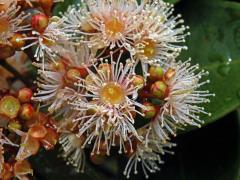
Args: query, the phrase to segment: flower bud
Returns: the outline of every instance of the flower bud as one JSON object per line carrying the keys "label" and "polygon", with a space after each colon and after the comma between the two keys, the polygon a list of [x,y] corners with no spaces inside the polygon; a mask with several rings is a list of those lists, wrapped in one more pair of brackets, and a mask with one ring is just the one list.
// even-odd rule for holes
{"label": "flower bud", "polygon": [[21,108],[20,115],[20,117],[24,120],[30,120],[34,115],[34,109],[32,105],[30,104],[23,104]]}
{"label": "flower bud", "polygon": [[0,114],[4,115],[12,119],[16,118],[20,109],[20,104],[19,100],[14,97],[9,95],[10,96],[4,96],[0,101]]}
{"label": "flower bud", "polygon": [[159,66],[151,66],[149,70],[149,78],[151,81],[155,81],[160,80],[163,78],[164,73],[163,69]]}
{"label": "flower bud", "polygon": [[156,98],[160,98],[160,99],[164,98],[165,95],[167,90],[167,86],[164,82],[160,81],[155,82],[153,85],[152,83],[151,90],[152,95],[156,97]]}
{"label": "flower bud", "polygon": [[40,14],[33,15],[31,21],[31,25],[34,30],[40,33],[43,33],[47,27],[49,22],[49,18],[44,14],[38,13]]}
{"label": "flower bud", "polygon": [[25,36],[19,33],[15,33],[11,39],[10,40],[12,47],[16,49],[16,50],[20,50],[25,44],[25,40],[23,40],[24,37]]}
{"label": "flower bud", "polygon": [[33,93],[31,89],[27,88],[21,88],[23,89],[19,90],[18,95],[18,99],[19,99],[21,103],[25,103],[30,102],[33,95]]}
{"label": "flower bud", "polygon": [[145,82],[143,77],[139,75],[134,75],[133,78],[133,82],[132,80],[133,85],[140,88],[144,86],[144,82]]}
{"label": "flower bud", "polygon": [[157,111],[155,107],[152,103],[146,102],[142,104],[146,107],[143,109],[142,108],[142,112],[145,116],[144,117],[148,119],[152,118],[156,115]]}
{"label": "flower bud", "polygon": [[36,124],[30,128],[28,132],[28,133],[31,137],[39,139],[44,138],[47,134],[48,133],[47,130],[43,125],[39,124]]}
{"label": "flower bud", "polygon": [[167,81],[171,80],[176,74],[176,70],[175,70],[171,68],[170,67],[164,75],[164,80]]}

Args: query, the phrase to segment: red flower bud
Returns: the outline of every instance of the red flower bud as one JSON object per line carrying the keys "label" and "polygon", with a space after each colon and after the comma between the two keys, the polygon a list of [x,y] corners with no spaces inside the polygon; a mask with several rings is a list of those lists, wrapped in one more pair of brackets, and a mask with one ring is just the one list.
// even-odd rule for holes
{"label": "red flower bud", "polygon": [[32,105],[30,104],[23,104],[21,108],[20,117],[24,120],[30,120],[34,115],[34,109]]}
{"label": "red flower bud", "polygon": [[37,14],[33,16],[31,21],[31,25],[33,29],[40,33],[43,33],[47,27],[49,22],[49,18],[44,14]]}
{"label": "red flower bud", "polygon": [[28,88],[24,88],[20,90],[19,89],[18,96],[18,97],[21,103],[23,103],[30,102],[33,94],[32,90]]}

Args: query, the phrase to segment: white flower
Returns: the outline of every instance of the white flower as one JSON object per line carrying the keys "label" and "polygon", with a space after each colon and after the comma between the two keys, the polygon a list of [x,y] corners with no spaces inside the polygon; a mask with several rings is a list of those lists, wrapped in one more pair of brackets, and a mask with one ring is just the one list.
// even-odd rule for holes
{"label": "white flower", "polygon": [[[33,99],[36,101],[43,102],[45,106],[49,106],[48,110],[52,113],[57,111],[57,110],[62,112],[70,110],[70,108],[67,101],[72,100],[76,97],[76,92],[81,92],[81,89],[77,89],[66,81],[66,77],[65,77],[69,70],[73,68],[79,68],[83,66],[87,66],[91,64],[94,60],[92,57],[91,52],[83,45],[76,46],[70,45],[64,45],[64,50],[59,53],[60,59],[56,58],[54,62],[45,63],[45,70],[39,69],[39,76],[37,79],[38,90]],[[43,65],[43,63],[33,63],[36,67],[41,68]]]}
{"label": "white flower", "polygon": [[192,67],[189,60],[183,63],[181,62],[171,64],[165,68],[165,82],[168,87],[168,95],[165,97],[164,102],[158,114],[152,122],[152,125],[156,132],[161,138],[165,136],[162,130],[163,126],[166,130],[165,132],[169,132],[171,134],[176,135],[175,132],[178,127],[181,128],[188,125],[200,127],[204,121],[199,118],[201,114],[211,115],[211,113],[206,112],[204,108],[201,105],[201,104],[210,102],[209,97],[215,95],[210,93],[206,90],[202,90],[202,86],[210,82],[211,81],[207,80],[201,82],[201,78],[206,75],[208,75],[208,72],[199,70],[199,65],[193,65]]}
{"label": "white flower", "polygon": [[63,51],[61,44],[67,42],[68,38],[67,34],[64,33],[61,28],[62,28],[62,22],[59,18],[55,17],[50,18],[50,22],[44,31],[45,32],[40,33],[34,30],[32,30],[32,36],[24,38],[22,39],[24,40],[28,40],[32,41],[31,43],[22,48],[22,50],[24,50],[33,46],[36,46],[36,48],[34,56],[35,57],[37,61],[41,61],[42,63],[42,68],[44,71],[45,67],[45,57],[49,60],[54,61],[61,51]]}
{"label": "white flower", "polygon": [[29,25],[25,25],[24,26],[23,21],[29,16],[23,12],[20,12],[20,6],[18,6],[16,1],[9,1],[11,2],[5,1],[0,1],[0,6],[7,6],[3,9],[5,10],[0,11],[0,44],[8,45],[12,45],[11,44],[9,41],[9,39],[15,34],[13,33],[20,32],[30,30],[30,26]]}
{"label": "white flower", "polygon": [[133,140],[134,148],[135,149],[131,149],[129,156],[129,159],[124,171],[124,176],[125,174],[127,178],[130,178],[130,175],[133,170],[135,175],[136,174],[138,173],[137,168],[138,168],[138,164],[141,163],[142,170],[146,178],[149,178],[148,172],[153,173],[154,173],[159,170],[160,170],[159,166],[164,163],[161,159],[161,155],[165,155],[163,154],[168,153],[174,154],[170,151],[166,149],[171,148],[175,146],[175,144],[164,141],[163,141],[156,136],[154,132],[149,125],[146,125],[146,126],[138,130],[139,134],[143,136],[144,140],[142,142]]}
{"label": "white flower", "polygon": [[[123,47],[130,51],[133,50],[132,46],[138,34],[138,30],[141,20],[140,18],[137,18],[138,13],[140,12],[143,6],[142,2],[139,6],[136,0],[83,0],[79,8],[75,7],[71,7],[68,11],[63,17],[65,20],[66,27],[70,27],[66,30],[73,28],[72,35],[80,35],[80,39],[84,39],[90,47],[94,46],[98,48],[105,48],[110,47],[110,49],[117,47]],[[87,39],[84,37],[87,36]]]}
{"label": "white flower", "polygon": [[80,137],[80,138],[75,135],[76,134],[70,133],[62,133],[59,139],[59,143],[60,143],[62,147],[61,150],[61,154],[60,156],[64,158],[67,162],[67,164],[70,164],[75,167],[77,172],[83,172],[85,167],[85,154],[83,149],[82,148],[83,138]]}
{"label": "white flower", "polygon": [[108,154],[111,145],[115,145],[116,140],[120,145],[120,154],[125,143],[124,142],[129,140],[130,136],[134,136],[138,139],[142,139],[138,135],[134,126],[135,118],[135,114],[143,114],[137,109],[144,107],[136,100],[139,87],[133,85],[132,81],[133,81],[132,77],[134,74],[134,64],[131,64],[128,59],[126,66],[120,62],[122,51],[116,61],[114,61],[113,53],[111,53],[111,59],[109,63],[102,60],[99,66],[93,65],[92,69],[86,67],[89,75],[84,79],[81,79],[77,85],[79,87],[87,90],[84,94],[79,94],[79,98],[71,103],[74,109],[80,111],[93,111],[90,115],[88,114],[75,118],[75,122],[79,121],[81,124],[79,128],[79,135],[88,134],[88,138],[86,139],[86,143],[90,143],[94,140],[94,147],[92,152],[95,153],[95,148],[99,147],[102,139],[105,139],[105,143],[108,148]]}
{"label": "white flower", "polygon": [[148,64],[154,65],[158,65],[160,63],[167,64],[169,58],[174,58],[178,56],[182,49],[186,49],[188,48],[180,43],[185,42],[185,37],[190,34],[185,32],[188,28],[181,24],[184,22],[181,18],[181,15],[173,16],[173,6],[166,3],[161,0],[152,0],[145,4],[144,9],[141,14],[141,17],[145,17],[144,18],[141,28],[141,36],[136,43],[136,59],[140,60],[142,64],[143,70],[145,72]]}

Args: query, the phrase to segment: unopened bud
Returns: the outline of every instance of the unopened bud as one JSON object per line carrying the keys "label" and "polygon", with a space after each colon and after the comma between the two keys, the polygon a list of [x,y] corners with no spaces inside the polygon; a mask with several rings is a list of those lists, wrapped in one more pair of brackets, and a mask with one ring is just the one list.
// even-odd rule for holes
{"label": "unopened bud", "polygon": [[29,129],[28,133],[31,137],[39,139],[44,138],[47,134],[47,130],[44,126],[40,124],[37,124],[33,126]]}
{"label": "unopened bud", "polygon": [[20,117],[24,120],[30,120],[34,115],[34,109],[32,105],[30,104],[23,104],[21,108],[20,115]]}
{"label": "unopened bud", "polygon": [[31,24],[32,28],[36,31],[40,33],[43,33],[47,27],[49,22],[49,18],[44,14],[40,14],[42,13],[38,14],[37,14],[32,17]]}
{"label": "unopened bud", "polygon": [[18,99],[14,97],[9,95],[10,96],[4,96],[0,101],[0,114],[4,115],[12,119],[16,118],[20,109],[20,103]]}
{"label": "unopened bud", "polygon": [[31,89],[27,88],[21,88],[23,89],[19,90],[18,95],[18,99],[19,99],[21,103],[25,103],[30,102],[33,95],[33,93]]}
{"label": "unopened bud", "polygon": [[149,70],[149,78],[151,81],[155,81],[160,80],[163,78],[164,73],[163,69],[159,66],[151,66]]}
{"label": "unopened bud", "polygon": [[144,86],[144,82],[145,82],[143,77],[139,75],[134,75],[133,77],[133,81],[132,81],[134,86],[139,87],[140,88]]}
{"label": "unopened bud", "polygon": [[156,98],[160,98],[160,99],[164,98],[165,95],[167,90],[167,86],[164,82],[160,81],[155,82],[153,85],[152,83],[151,90],[152,95],[156,97]]}
{"label": "unopened bud", "polygon": [[146,116],[143,116],[148,119],[152,118],[156,115],[157,111],[155,107],[152,103],[147,102],[143,104],[145,107],[146,108],[142,109],[142,113]]}

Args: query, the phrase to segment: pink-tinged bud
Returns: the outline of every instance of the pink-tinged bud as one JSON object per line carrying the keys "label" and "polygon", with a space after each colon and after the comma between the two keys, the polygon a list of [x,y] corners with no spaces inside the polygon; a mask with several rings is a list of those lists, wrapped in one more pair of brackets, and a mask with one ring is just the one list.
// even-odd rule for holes
{"label": "pink-tinged bud", "polygon": [[134,75],[133,78],[133,82],[132,80],[133,85],[140,88],[143,87],[145,82],[143,77],[139,75]]}
{"label": "pink-tinged bud", "polygon": [[48,132],[46,128],[42,125],[41,124],[37,124],[33,126],[29,129],[28,134],[32,137],[37,139],[41,139],[45,137],[46,136]]}
{"label": "pink-tinged bud", "polygon": [[31,89],[27,88],[21,88],[23,89],[19,90],[18,95],[18,99],[19,99],[21,103],[25,103],[30,102],[33,95],[33,93]]}
{"label": "pink-tinged bud", "polygon": [[142,113],[146,116],[143,116],[148,119],[152,118],[156,115],[157,111],[155,107],[152,103],[146,102],[143,104],[145,107],[146,108],[142,109]]}
{"label": "pink-tinged bud", "polygon": [[10,118],[11,119],[12,119],[16,118],[20,109],[20,103],[18,99],[12,96],[8,95],[9,96],[4,96],[0,101],[0,114],[4,115]]}
{"label": "pink-tinged bud", "polygon": [[47,27],[49,22],[49,18],[44,14],[37,14],[33,16],[31,21],[31,25],[34,30],[40,33],[43,33]]}
{"label": "pink-tinged bud", "polygon": [[30,104],[23,104],[21,108],[20,115],[20,117],[24,120],[29,120],[33,117],[35,112],[33,106]]}
{"label": "pink-tinged bud", "polygon": [[163,82],[161,81],[159,81],[155,82],[153,85],[152,83],[151,90],[152,95],[156,97],[156,98],[160,98],[161,99],[165,97],[167,89],[167,85]]}
{"label": "pink-tinged bud", "polygon": [[149,70],[149,79],[152,81],[157,81],[162,79],[164,75],[164,73],[163,69],[159,66],[151,66]]}

